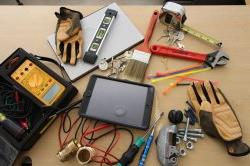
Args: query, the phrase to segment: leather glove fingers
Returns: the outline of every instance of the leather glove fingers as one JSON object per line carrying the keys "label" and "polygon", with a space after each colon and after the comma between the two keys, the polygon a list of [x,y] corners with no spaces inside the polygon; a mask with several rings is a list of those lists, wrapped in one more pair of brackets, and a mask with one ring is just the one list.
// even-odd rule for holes
{"label": "leather glove fingers", "polygon": [[57,55],[60,56],[64,64],[65,63],[70,63],[71,65],[75,65],[77,61],[77,59],[81,58],[82,56],[83,43],[82,36],[82,31],[79,31],[78,34],[77,34],[74,36],[65,41],[59,42],[57,44]]}
{"label": "leather glove fingers", "polygon": [[55,12],[55,14],[58,19],[56,30],[55,40],[56,42],[56,49],[57,55],[61,57],[63,63],[69,63],[73,65],[75,65],[77,61],[77,59],[81,57],[82,55],[83,42],[82,31],[80,21],[83,17],[81,13],[64,7],[60,7],[60,13]]}
{"label": "leather glove fingers", "polygon": [[210,82],[205,82],[203,83],[193,83],[193,85],[188,88],[188,96],[190,100],[195,108],[197,114],[200,119],[200,124],[203,129],[208,135],[220,138],[225,141],[229,155],[240,156],[249,153],[249,147],[241,141],[242,136],[242,132],[240,124],[234,111],[230,104],[222,92]]}

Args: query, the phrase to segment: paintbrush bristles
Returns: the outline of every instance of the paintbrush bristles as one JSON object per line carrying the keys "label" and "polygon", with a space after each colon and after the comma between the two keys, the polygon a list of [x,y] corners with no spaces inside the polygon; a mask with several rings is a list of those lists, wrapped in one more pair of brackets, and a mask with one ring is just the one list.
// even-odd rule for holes
{"label": "paintbrush bristles", "polygon": [[144,77],[147,67],[148,64],[141,61],[136,60],[134,59],[130,59],[128,63],[124,72],[126,79],[133,80],[133,81],[142,82],[144,78]]}
{"label": "paintbrush bristles", "polygon": [[142,82],[144,78],[144,77],[151,54],[149,53],[144,52],[139,50],[134,50],[131,58],[130,61],[129,61],[124,73],[126,79],[132,80],[138,82]]}

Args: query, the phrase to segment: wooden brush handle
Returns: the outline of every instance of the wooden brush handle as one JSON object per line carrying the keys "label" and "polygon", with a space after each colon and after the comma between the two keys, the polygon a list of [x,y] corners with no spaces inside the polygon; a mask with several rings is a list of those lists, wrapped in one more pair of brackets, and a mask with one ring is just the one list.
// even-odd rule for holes
{"label": "wooden brush handle", "polygon": [[148,26],[147,33],[146,31],[145,38],[143,44],[144,46],[148,47],[150,38],[151,38],[156,22],[158,19],[159,15],[159,11],[157,10],[155,10],[152,15],[151,18],[150,22]]}

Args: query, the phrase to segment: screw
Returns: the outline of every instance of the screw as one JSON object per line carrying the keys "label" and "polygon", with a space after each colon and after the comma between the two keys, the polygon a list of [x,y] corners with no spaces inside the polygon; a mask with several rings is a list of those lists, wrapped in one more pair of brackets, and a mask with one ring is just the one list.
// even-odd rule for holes
{"label": "screw", "polygon": [[[202,129],[188,129],[188,132],[191,133],[202,133]],[[178,132],[185,132],[185,129],[178,129]]]}
{"label": "screw", "polygon": [[[191,136],[197,138],[203,138],[206,136],[204,134],[194,133],[187,133],[187,136]],[[182,132],[178,132],[179,135],[184,135],[184,138],[186,133]]]}
{"label": "screw", "polygon": [[185,131],[183,139],[184,142],[188,141],[187,140],[187,136],[188,132],[189,122],[190,121],[189,116],[187,119]]}
{"label": "screw", "polygon": [[[189,137],[186,138],[189,140],[195,142],[199,141],[198,140],[197,138]],[[182,135],[178,135],[177,133],[177,137],[181,138],[185,137]]]}

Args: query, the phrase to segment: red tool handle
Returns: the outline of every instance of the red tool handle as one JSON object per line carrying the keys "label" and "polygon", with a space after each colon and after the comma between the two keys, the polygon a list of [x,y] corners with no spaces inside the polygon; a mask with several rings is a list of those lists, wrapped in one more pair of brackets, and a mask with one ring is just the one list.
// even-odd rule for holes
{"label": "red tool handle", "polygon": [[152,45],[150,48],[152,53],[157,55],[173,57],[178,58],[191,60],[195,61],[204,62],[206,60],[207,56],[207,54],[198,53],[190,51],[183,50],[171,47],[159,45]]}
{"label": "red tool handle", "polygon": [[144,42],[137,47],[137,49],[142,50],[146,50],[144,51],[150,52],[149,46],[149,42],[151,38],[155,25],[158,19],[159,15],[160,14],[158,10],[155,10],[152,15],[150,21],[150,23],[149,23],[147,31],[145,35]]}

